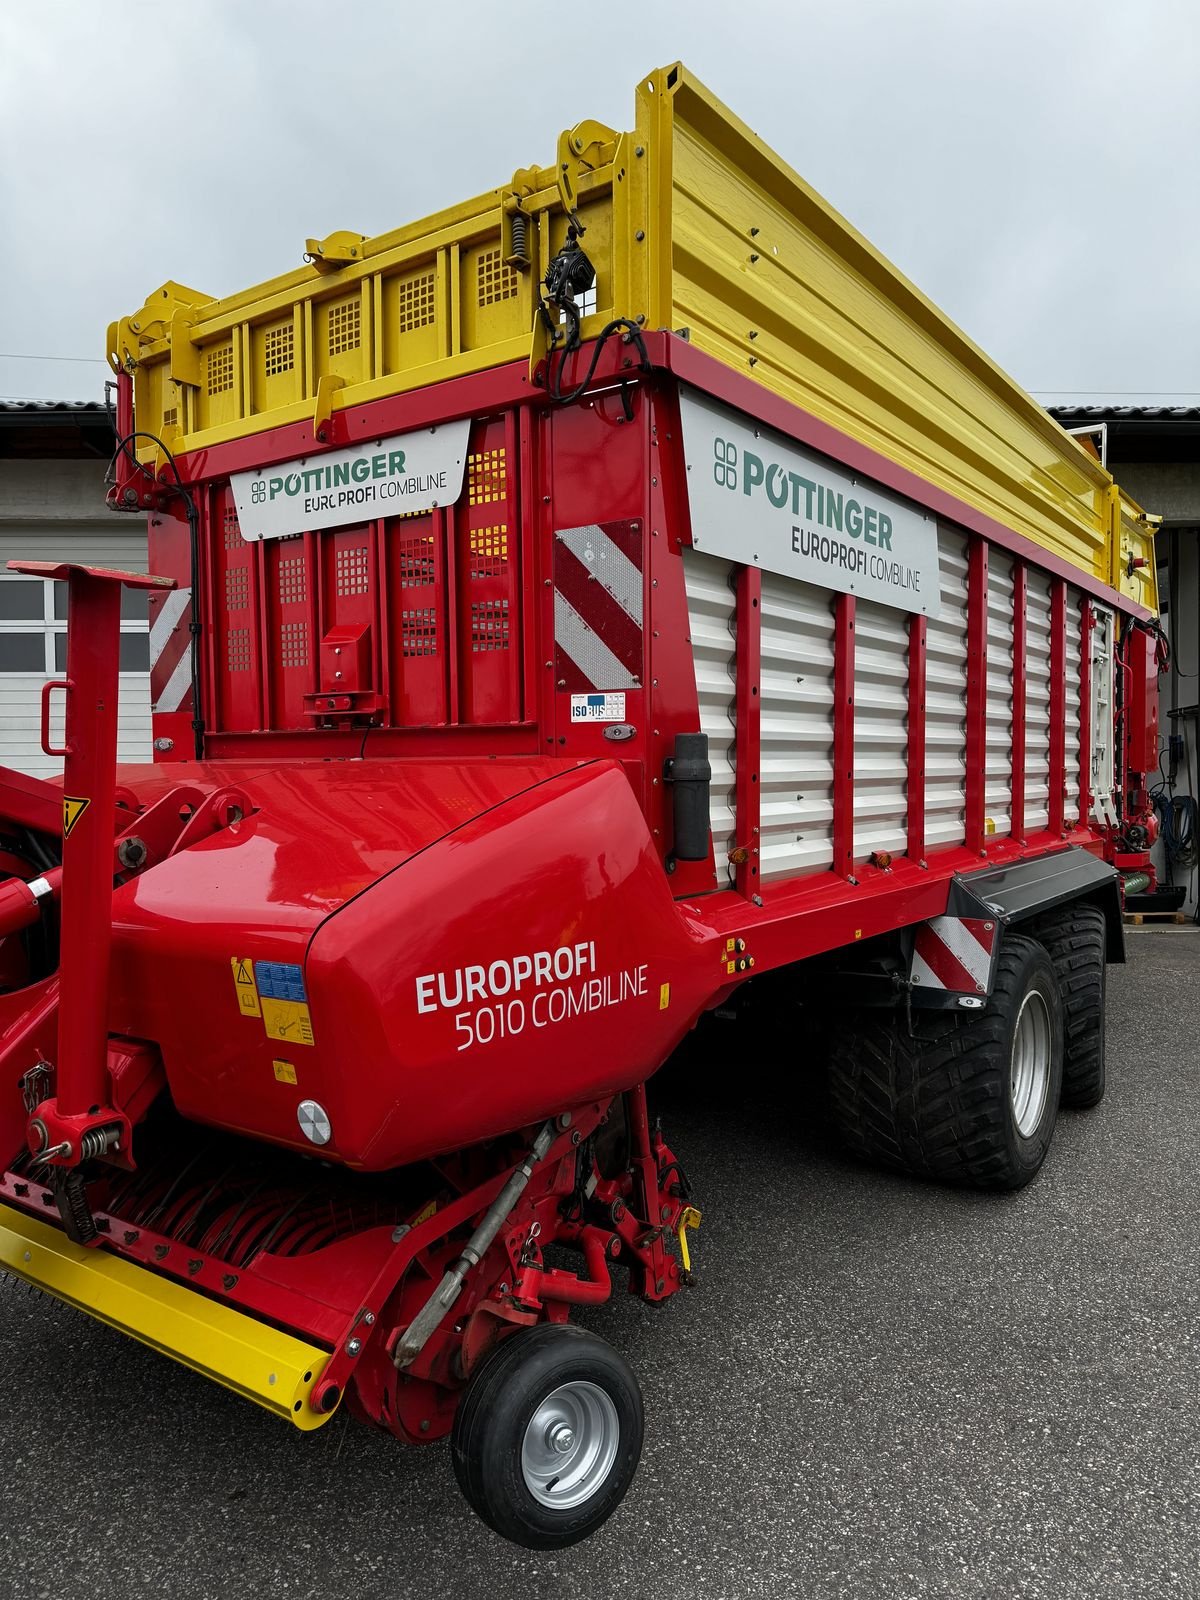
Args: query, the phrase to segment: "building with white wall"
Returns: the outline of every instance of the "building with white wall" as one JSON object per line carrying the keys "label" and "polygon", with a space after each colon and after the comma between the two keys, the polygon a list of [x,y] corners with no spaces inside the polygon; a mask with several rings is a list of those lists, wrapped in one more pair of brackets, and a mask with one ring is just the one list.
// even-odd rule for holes
{"label": "building with white wall", "polygon": [[[66,585],[8,573],[6,564],[13,559],[66,561],[143,572],[147,569],[146,518],[114,514],[106,509],[104,476],[112,450],[113,433],[105,408],[98,402],[8,402],[0,402],[0,763],[40,777],[61,774],[62,760],[41,752],[40,707],[43,684],[64,674],[66,655]],[[124,590],[122,601],[119,760],[132,762],[151,760],[151,740],[146,592]],[[55,696],[54,743],[61,743],[62,696]]]}

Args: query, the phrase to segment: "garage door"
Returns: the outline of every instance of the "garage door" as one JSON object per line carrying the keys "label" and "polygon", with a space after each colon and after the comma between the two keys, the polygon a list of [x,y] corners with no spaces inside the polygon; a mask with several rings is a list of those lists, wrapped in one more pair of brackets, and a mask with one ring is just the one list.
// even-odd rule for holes
{"label": "garage door", "polygon": [[[5,566],[10,559],[64,560],[131,571],[147,571],[145,524],[136,528],[89,531],[40,528],[35,536],[5,533],[0,539],[0,763],[36,776],[56,776],[62,772],[62,759],[44,756],[40,747],[40,698],[45,681],[64,676],[66,656],[66,585],[7,573]],[[152,759],[149,690],[148,626],[145,591],[122,590],[118,760],[138,763]],[[56,695],[52,731],[55,744],[62,741],[62,695]]]}

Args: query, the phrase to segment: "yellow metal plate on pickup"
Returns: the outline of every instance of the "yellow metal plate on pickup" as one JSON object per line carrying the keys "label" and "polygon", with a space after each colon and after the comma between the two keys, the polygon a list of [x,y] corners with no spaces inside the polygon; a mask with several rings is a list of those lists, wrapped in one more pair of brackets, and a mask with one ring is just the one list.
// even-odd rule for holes
{"label": "yellow metal plate on pickup", "polygon": [[306,1432],[321,1427],[333,1413],[315,1411],[308,1401],[329,1359],[329,1353],[102,1249],[77,1247],[57,1228],[0,1203],[0,1265],[62,1301],[127,1334],[264,1407]]}

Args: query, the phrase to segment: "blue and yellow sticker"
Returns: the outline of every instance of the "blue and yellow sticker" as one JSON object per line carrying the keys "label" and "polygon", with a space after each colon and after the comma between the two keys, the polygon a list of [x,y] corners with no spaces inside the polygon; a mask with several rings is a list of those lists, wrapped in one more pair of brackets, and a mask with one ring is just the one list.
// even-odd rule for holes
{"label": "blue and yellow sticker", "polygon": [[298,964],[256,961],[253,967],[264,1028],[268,1037],[290,1044],[314,1045],[314,1039],[302,969]]}

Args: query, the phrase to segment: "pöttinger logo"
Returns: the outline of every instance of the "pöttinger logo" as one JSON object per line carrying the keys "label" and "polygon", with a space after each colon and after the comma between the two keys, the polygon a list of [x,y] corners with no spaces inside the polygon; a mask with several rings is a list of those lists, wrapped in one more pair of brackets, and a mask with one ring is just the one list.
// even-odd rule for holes
{"label": "p\u00f6ttinger logo", "polygon": [[260,504],[266,501],[267,488],[265,480],[259,479],[253,482],[251,486],[251,498],[253,504]]}
{"label": "p\u00f6ttinger logo", "polygon": [[723,486],[730,490],[735,490],[737,481],[737,446],[731,441],[716,437],[714,441],[714,480],[718,486]]}

